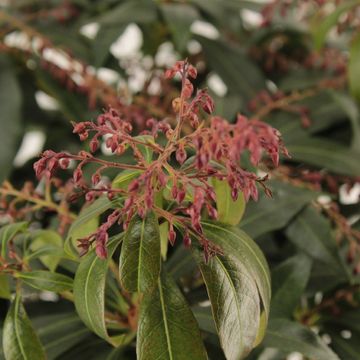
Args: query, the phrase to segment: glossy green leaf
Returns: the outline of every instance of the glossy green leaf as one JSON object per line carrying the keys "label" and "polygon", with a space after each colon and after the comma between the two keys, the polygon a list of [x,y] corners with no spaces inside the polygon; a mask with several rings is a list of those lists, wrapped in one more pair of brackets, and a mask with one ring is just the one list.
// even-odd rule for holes
{"label": "glossy green leaf", "polygon": [[126,290],[133,292],[146,292],[150,290],[156,285],[160,272],[161,256],[159,227],[156,215],[150,211],[143,220],[137,216],[133,218],[125,234],[120,255],[120,280]]}
{"label": "glossy green leaf", "polygon": [[331,28],[335,26],[339,19],[341,15],[355,6],[359,4],[358,0],[348,0],[337,6],[331,13],[327,15],[325,19],[322,19],[318,22],[314,23],[313,31],[314,43],[316,48],[319,49],[323,46],[327,35]]}
{"label": "glossy green leaf", "polygon": [[15,276],[18,278],[22,279],[24,283],[28,285],[37,289],[42,290],[56,292],[61,292],[73,289],[73,279],[67,276],[61,274],[55,273],[48,271],[43,271],[39,270],[39,271],[24,272],[18,273]]}
{"label": "glossy green leaf", "polygon": [[108,244],[108,259],[104,260],[100,259],[93,250],[84,257],[81,262],[76,273],[74,281],[74,296],[76,309],[80,317],[85,324],[89,328],[99,336],[104,339],[113,344],[116,344],[116,339],[109,336],[106,328],[104,314],[105,316],[105,301],[104,296],[107,271],[111,257],[122,239],[122,234],[112,238]]}
{"label": "glossy green leaf", "polygon": [[360,86],[357,80],[360,75],[360,33],[357,33],[355,37],[352,40],[350,50],[350,56],[348,72],[348,78],[350,86],[351,94],[360,102]]}
{"label": "glossy green leaf", "polygon": [[64,247],[65,252],[70,256],[75,259],[78,257],[79,252],[77,246],[77,240],[81,238],[85,237],[96,231],[99,223],[98,218],[101,214],[112,207],[117,200],[110,201],[107,197],[103,196],[98,198],[90,205],[82,210],[76,220],[72,224],[68,232]]}
{"label": "glossy green leaf", "polygon": [[137,349],[137,360],[156,360],[160,359],[183,360],[206,360],[207,356],[202,341],[199,329],[195,319],[186,301],[174,282],[170,277],[166,277],[163,275],[157,280],[157,285],[152,292],[145,294],[141,304],[138,326]]}
{"label": "glossy green leaf", "polygon": [[19,294],[12,303],[5,320],[3,330],[3,350],[6,360],[45,360],[46,356],[43,348],[37,335],[34,330],[22,304]]}
{"label": "glossy green leaf", "polygon": [[191,35],[191,31],[190,29],[191,25],[199,16],[195,8],[190,5],[186,4],[178,3],[170,3],[168,4],[162,4],[160,7],[169,28],[170,28],[174,42],[178,51],[183,52],[186,48],[186,47]]}
{"label": "glossy green leaf", "polygon": [[258,202],[250,201],[247,205],[245,215],[240,224],[239,227],[251,236],[253,237],[257,237],[270,231],[279,229],[283,227],[308,203],[309,203],[318,196],[318,194],[303,188],[297,187],[281,182],[272,181],[267,184],[273,192],[273,199],[269,199],[262,191]]}
{"label": "glossy green leaf", "polygon": [[339,360],[338,356],[321,340],[321,338],[308,328],[298,323],[289,320],[281,319],[275,319],[271,321],[270,320],[264,341],[264,345],[269,347],[278,348],[285,352],[299,352],[308,357],[315,360]]}
{"label": "glossy green leaf", "polygon": [[360,169],[360,164],[358,160],[360,153],[349,148],[329,140],[325,140],[317,138],[307,138],[305,139],[300,139],[290,144],[286,144],[288,150],[292,157],[291,160],[303,162],[341,174],[353,176],[358,176]]}
{"label": "glossy green leaf", "polygon": [[286,234],[290,241],[312,258],[327,264],[331,265],[328,271],[337,273],[340,276],[347,278],[347,271],[340,257],[337,245],[332,234],[329,220],[312,207],[309,206],[302,211],[286,229]]}
{"label": "glossy green leaf", "polygon": [[[40,251],[45,247],[48,247],[49,250],[52,248],[53,252],[49,251],[50,254],[46,255],[39,256],[40,261],[51,271],[55,271],[61,259],[61,256],[57,256],[56,257],[57,253],[61,255],[63,246],[63,241],[60,235],[56,232],[52,230],[40,230],[35,233],[33,237],[30,245],[30,249],[35,252]],[[34,258],[34,255],[31,257]]]}
{"label": "glossy green leaf", "polygon": [[270,313],[271,317],[284,317],[289,318],[292,316],[296,306],[299,302],[310,276],[312,262],[309,257],[303,254],[299,254],[288,259],[275,268],[272,273],[272,292],[271,311]]}
{"label": "glossy green leaf", "polygon": [[224,250],[224,256],[217,255],[211,258],[206,265],[203,254],[199,251],[194,252],[207,288],[212,307],[213,314],[221,345],[228,360],[232,360],[241,359],[249,353],[254,346],[260,323],[260,299],[256,282],[243,263],[240,262],[236,255],[231,254]]}
{"label": "glossy green leaf", "polygon": [[28,224],[27,222],[18,222],[20,223],[16,223],[3,226],[0,230],[0,239],[1,251],[1,255],[4,259],[6,256],[7,250],[7,246],[8,242],[14,238],[18,233],[24,232],[27,230]]}
{"label": "glossy green leaf", "polygon": [[231,256],[243,266],[256,284],[262,304],[262,305],[268,318],[270,308],[271,288],[271,283],[269,269],[265,258],[262,252],[255,242],[245,233],[236,227],[216,223],[202,222],[205,236],[211,241],[222,249],[225,256]]}
{"label": "glossy green leaf", "polygon": [[246,204],[244,198],[243,193],[240,193],[237,200],[233,201],[231,194],[231,189],[227,182],[223,180],[213,179],[213,184],[216,195],[216,203],[218,214],[218,220],[223,223],[231,225],[237,225],[242,218],[244,213]]}
{"label": "glossy green leaf", "polygon": [[22,101],[21,97],[21,93],[17,79],[8,59],[8,58],[1,54],[0,59],[0,106],[1,110],[0,115],[0,122],[1,126],[0,139],[1,148],[0,155],[0,183],[7,178],[13,165],[13,163],[23,131],[23,128],[21,122],[21,105]]}
{"label": "glossy green leaf", "polygon": [[9,282],[9,275],[1,273],[0,274],[0,298],[5,299],[10,299],[11,295],[10,287]]}

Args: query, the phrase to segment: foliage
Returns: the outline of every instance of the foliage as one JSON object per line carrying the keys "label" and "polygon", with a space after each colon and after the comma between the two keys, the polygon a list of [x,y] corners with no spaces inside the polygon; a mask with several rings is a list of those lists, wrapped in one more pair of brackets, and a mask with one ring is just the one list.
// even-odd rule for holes
{"label": "foliage", "polygon": [[[358,198],[346,202],[346,193],[356,193],[360,167],[359,81],[359,1],[271,1],[264,5],[251,1],[226,0],[202,1],[101,0],[15,0],[0,8],[0,102],[1,106],[0,161],[0,223],[0,317],[2,340],[0,359],[237,359],[285,359],[289,353],[298,352],[311,359],[355,359],[359,358],[360,235]],[[35,130],[45,135],[44,152],[20,166],[14,159],[23,137]],[[131,25],[140,30],[144,42],[136,55],[118,55],[112,45]],[[169,63],[163,63],[160,51],[168,45],[174,48]],[[94,37],[84,36],[84,25],[92,23],[99,27]],[[137,74],[146,76],[141,91],[132,87]],[[46,94],[55,102],[53,108],[45,107],[39,99]],[[111,70],[116,82],[108,83],[100,73]],[[213,83],[220,78],[226,91],[221,92]],[[199,31],[201,24],[211,28],[206,32]]]}

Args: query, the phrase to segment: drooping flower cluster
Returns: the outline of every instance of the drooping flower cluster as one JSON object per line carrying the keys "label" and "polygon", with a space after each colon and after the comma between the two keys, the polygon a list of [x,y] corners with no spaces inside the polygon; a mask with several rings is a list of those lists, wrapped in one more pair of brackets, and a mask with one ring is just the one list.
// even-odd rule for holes
{"label": "drooping flower cluster", "polygon": [[[90,121],[74,124],[74,133],[78,134],[81,140],[89,140],[90,152],[82,151],[74,155],[62,152],[45,151],[34,166],[37,176],[51,178],[58,168],[67,169],[71,164],[71,160],[77,162],[73,174],[73,182],[85,194],[86,200],[91,201],[97,196],[106,195],[111,199],[118,197],[122,205],[111,213],[105,223],[101,225],[97,231],[86,239],[81,239],[79,245],[85,253],[93,242],[99,257],[103,258],[107,256],[106,246],[110,227],[117,223],[122,224],[125,229],[135,214],[143,217],[150,211],[154,211],[161,221],[169,222],[169,243],[174,244],[176,237],[174,227],[182,229],[184,246],[191,246],[191,235],[195,236],[203,247],[206,258],[219,250],[205,238],[201,223],[205,210],[210,218],[217,219],[216,196],[210,178],[226,180],[231,189],[232,199],[236,199],[241,191],[247,200],[251,197],[256,200],[258,196],[257,184],[261,185],[269,196],[270,191],[264,183],[266,178],[259,178],[255,173],[245,170],[241,165],[241,157],[245,152],[249,153],[252,164],[257,165],[261,159],[263,152],[267,153],[276,166],[279,161],[279,153],[287,154],[281,140],[279,132],[261,121],[239,115],[234,125],[219,117],[207,117],[214,109],[214,102],[205,90],[198,90],[194,96],[194,89],[190,79],[195,79],[197,75],[196,69],[186,61],[178,61],[174,67],[166,72],[166,78],[181,77],[181,95],[173,101],[173,107],[176,117],[176,124],[173,128],[167,119],[156,120],[152,118],[146,121],[148,128],[142,134],[134,136],[132,125],[115,110],[111,108],[94,122]],[[103,180],[103,172],[109,168],[115,168],[132,172],[132,179],[127,187],[119,187]],[[119,157],[119,161],[108,161],[95,156],[101,142],[115,155]],[[92,176],[90,185],[84,180],[83,167],[93,162],[99,166]],[[134,164],[121,162],[121,156],[128,151],[132,152]],[[160,195],[167,203],[166,210],[155,199]],[[184,127],[194,129],[190,134],[184,135]],[[166,138],[165,146],[163,141],[158,140]]]}

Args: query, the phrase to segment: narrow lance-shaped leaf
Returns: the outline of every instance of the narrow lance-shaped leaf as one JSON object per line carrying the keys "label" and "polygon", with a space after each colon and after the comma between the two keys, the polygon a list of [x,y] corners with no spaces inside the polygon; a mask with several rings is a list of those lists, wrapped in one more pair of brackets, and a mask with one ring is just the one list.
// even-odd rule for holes
{"label": "narrow lance-shaped leaf", "polygon": [[160,359],[175,360],[197,360],[208,359],[202,341],[200,332],[194,316],[179,289],[171,278],[163,275],[157,280],[157,285],[152,292],[145,294],[142,302],[138,325],[137,354],[137,360],[156,360]]}
{"label": "narrow lance-shaped leaf", "polygon": [[55,273],[47,271],[43,271],[39,270],[40,271],[22,272],[16,274],[16,277],[22,279],[24,283],[37,289],[42,290],[56,292],[61,292],[71,290],[73,286],[73,279],[69,277],[62,274]]}
{"label": "narrow lance-shaped leaf", "polygon": [[3,350],[6,360],[45,360],[46,356],[43,348],[37,335],[34,330],[21,302],[21,298],[18,294],[12,303],[5,320],[3,330]]}
{"label": "narrow lance-shaped leaf", "polygon": [[143,220],[137,216],[132,220],[125,234],[120,255],[120,280],[126,290],[133,292],[146,292],[150,290],[156,285],[160,272],[161,257],[159,225],[156,216],[153,212],[149,212]]}
{"label": "narrow lance-shaped leaf", "polygon": [[308,357],[315,360],[339,360],[338,356],[321,340],[321,338],[308,328],[298,323],[284,319],[275,319],[269,322],[269,326],[264,341],[264,345],[268,347],[278,348],[288,353],[295,352],[299,352]]}
{"label": "narrow lance-shaped leaf", "polygon": [[200,251],[193,250],[205,282],[210,299],[214,318],[221,345],[228,360],[234,360],[241,359],[250,352],[254,345],[258,331],[260,322],[260,298],[255,280],[240,261],[236,257],[226,251],[224,256],[218,255],[211,258],[208,263],[205,263],[203,255]]}
{"label": "narrow lance-shaped leaf", "polygon": [[119,244],[122,238],[122,234],[114,237],[108,242],[108,259],[106,260],[100,259],[93,250],[82,259],[75,276],[74,283],[74,292],[75,306],[78,313],[83,322],[94,332],[99,336],[113,344],[116,345],[116,338],[110,338],[107,332],[105,321],[105,301],[104,297],[107,269],[108,271],[109,262],[116,248]]}

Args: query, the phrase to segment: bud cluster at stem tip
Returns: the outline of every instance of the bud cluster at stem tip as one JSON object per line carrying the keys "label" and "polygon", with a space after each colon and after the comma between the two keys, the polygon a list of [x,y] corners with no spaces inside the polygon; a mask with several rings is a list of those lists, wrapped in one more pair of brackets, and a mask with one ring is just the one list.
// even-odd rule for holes
{"label": "bud cluster at stem tip", "polygon": [[[176,116],[175,127],[167,118],[158,120],[151,118],[146,121],[147,128],[138,136],[134,136],[132,124],[115,110],[111,108],[94,121],[74,123],[74,131],[82,141],[88,140],[90,152],[81,151],[77,154],[62,152],[45,151],[34,166],[37,177],[52,178],[57,168],[66,169],[75,164],[73,171],[73,182],[89,202],[101,195],[105,195],[112,199],[117,196],[122,207],[113,211],[95,233],[79,241],[79,245],[85,253],[94,242],[98,257],[106,258],[107,252],[108,230],[117,223],[122,225],[125,230],[135,215],[143,217],[150,211],[154,211],[160,220],[169,222],[169,242],[173,245],[177,237],[174,227],[182,230],[184,246],[191,246],[191,236],[196,237],[203,247],[205,258],[219,250],[207,240],[203,233],[201,221],[205,215],[217,220],[216,196],[210,180],[214,178],[227,181],[231,189],[231,196],[235,201],[241,191],[247,202],[251,196],[256,201],[258,197],[258,184],[264,188],[267,195],[272,194],[265,184],[266,177],[261,178],[241,166],[241,157],[246,152],[250,154],[249,159],[254,166],[258,165],[264,152],[268,154],[275,166],[278,165],[280,153],[288,155],[280,137],[280,133],[267,124],[255,119],[250,119],[238,114],[237,121],[233,124],[218,116],[208,116],[214,111],[214,102],[206,90],[194,90],[191,80],[197,77],[197,70],[186,61],[179,61],[165,73],[166,78],[180,77],[181,83],[180,96],[173,100],[173,109]],[[103,175],[108,168],[131,171],[138,174],[125,189],[113,186]],[[117,157],[117,161],[111,161],[96,157],[101,141]],[[91,177],[91,183],[87,183],[84,178],[83,169],[89,162],[98,165]],[[165,210],[154,200],[158,194],[162,194],[168,203]],[[128,151],[132,152],[134,163],[121,162],[122,155]],[[145,153],[151,153],[151,161],[146,157]],[[167,142],[161,141],[157,140],[165,138]]]}

